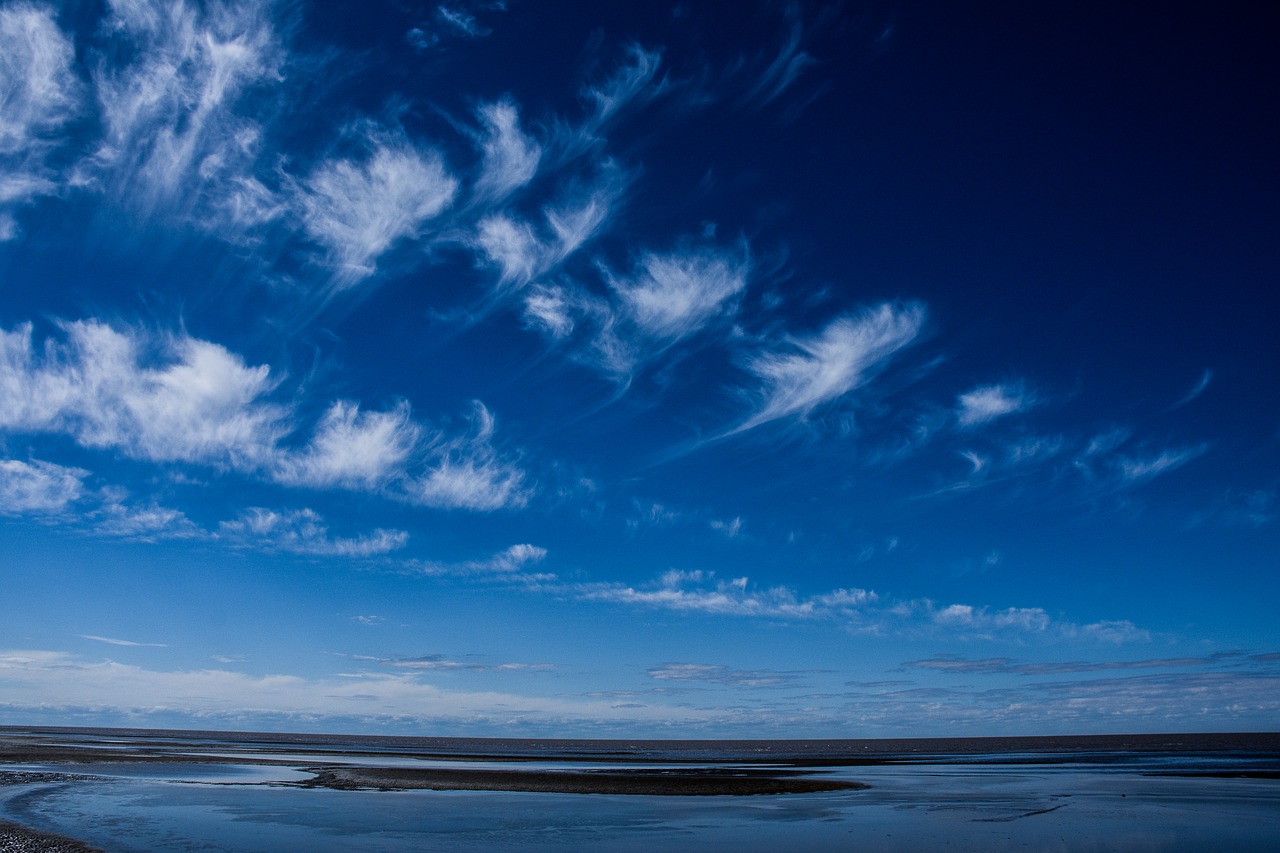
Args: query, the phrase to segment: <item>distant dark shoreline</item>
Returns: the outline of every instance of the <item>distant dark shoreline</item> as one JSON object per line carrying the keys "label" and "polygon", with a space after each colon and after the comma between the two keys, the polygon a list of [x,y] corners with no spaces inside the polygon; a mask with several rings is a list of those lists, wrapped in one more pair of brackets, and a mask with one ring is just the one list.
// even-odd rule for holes
{"label": "distant dark shoreline", "polygon": [[342,755],[408,754],[446,760],[487,761],[538,761],[547,760],[656,762],[776,763],[797,766],[852,765],[939,757],[956,759],[984,755],[987,761],[1018,762],[1020,754],[1035,754],[1038,763],[1048,754],[1067,761],[1074,755],[1117,752],[1134,753],[1236,752],[1273,753],[1280,758],[1280,732],[1232,732],[992,737],[860,739],[672,739],[484,738],[84,727],[0,726],[0,762],[13,761],[4,754],[18,740],[46,741],[64,736],[82,740],[118,738],[160,752],[177,741],[187,751],[199,748],[202,740],[215,747],[234,746],[268,752],[300,747]]}

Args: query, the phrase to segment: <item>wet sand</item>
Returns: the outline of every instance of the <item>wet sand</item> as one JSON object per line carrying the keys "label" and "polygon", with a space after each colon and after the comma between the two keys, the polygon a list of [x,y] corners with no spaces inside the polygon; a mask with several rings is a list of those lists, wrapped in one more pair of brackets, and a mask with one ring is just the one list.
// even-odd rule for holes
{"label": "wet sand", "polygon": [[65,837],[37,831],[5,820],[0,820],[0,853],[102,853],[99,849]]}
{"label": "wet sand", "polygon": [[578,794],[653,795],[664,796],[735,796],[809,793],[865,789],[867,785],[841,780],[816,778],[797,773],[736,770],[692,769],[609,771],[568,771],[350,767],[308,768],[316,777],[298,785],[302,787],[322,787],[339,790],[468,790]]}

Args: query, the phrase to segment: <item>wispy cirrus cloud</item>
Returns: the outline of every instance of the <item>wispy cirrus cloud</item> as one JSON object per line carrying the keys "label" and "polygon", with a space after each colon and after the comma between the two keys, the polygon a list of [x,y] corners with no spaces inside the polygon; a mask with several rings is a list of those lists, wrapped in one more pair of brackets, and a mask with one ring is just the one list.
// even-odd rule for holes
{"label": "wispy cirrus cloud", "polygon": [[743,255],[710,246],[642,253],[630,274],[620,275],[603,269],[609,296],[598,295],[570,282],[537,285],[526,290],[523,307],[525,324],[556,340],[575,338],[572,358],[618,381],[627,382],[640,367],[674,345],[711,327],[718,318],[733,316],[747,284],[748,265]]}
{"label": "wispy cirrus cloud", "polygon": [[326,251],[327,261],[334,270],[336,287],[349,287],[374,273],[378,259],[400,240],[419,237],[425,224],[453,204],[460,182],[448,170],[439,152],[412,144],[403,134],[374,128],[363,132],[364,155],[326,159],[315,166],[307,177],[294,185],[295,200],[306,233]]}
{"label": "wispy cirrus cloud", "polygon": [[964,674],[1010,674],[1022,676],[1031,676],[1097,672],[1118,670],[1171,669],[1216,666],[1235,661],[1243,662],[1246,656],[1244,652],[1224,652],[1202,657],[1156,658],[1133,660],[1045,662],[1028,662],[1005,658],[970,659],[954,655],[943,655],[932,658],[905,662],[901,666]]}
{"label": "wispy cirrus cloud", "polygon": [[423,431],[413,420],[407,403],[402,403],[388,411],[361,411],[357,403],[340,401],[334,403],[321,418],[309,442],[299,451],[282,456],[275,474],[275,480],[288,484],[325,487],[376,488],[402,472],[420,441]]}
{"label": "wispy cirrus cloud", "polygon": [[648,669],[645,674],[658,681],[706,683],[736,687],[759,688],[793,687],[803,673],[788,671],[758,670],[741,670],[722,665],[691,663],[666,663]]}
{"label": "wispy cirrus cloud", "polygon": [[576,585],[575,592],[581,599],[667,610],[729,615],[792,618],[811,618],[849,611],[877,601],[876,593],[860,589],[839,589],[816,596],[802,597],[789,588],[781,586],[764,589],[753,589],[747,577],[716,581],[714,572],[672,570],[665,573],[651,585],[638,587],[614,583],[590,583]]}
{"label": "wispy cirrus cloud", "polygon": [[473,406],[471,432],[450,438],[441,438],[428,450],[431,459],[427,471],[404,483],[404,494],[408,500],[428,506],[445,509],[493,510],[522,506],[528,501],[530,493],[526,487],[524,470],[500,456],[493,443],[496,427],[494,416],[477,400]]}
{"label": "wispy cirrus cloud", "polygon": [[149,337],[90,320],[59,324],[65,341],[48,340],[40,351],[33,346],[31,323],[9,332],[0,330],[0,430],[68,433],[85,447],[115,448],[130,456],[159,461],[199,462],[251,469],[262,464],[270,447],[287,432],[285,409],[264,399],[276,385],[267,366],[250,366],[222,346],[183,335]]}
{"label": "wispy cirrus cloud", "polygon": [[1207,443],[1196,446],[1165,450],[1154,454],[1137,456],[1123,456],[1117,459],[1116,463],[1120,476],[1125,484],[1133,485],[1142,483],[1174,470],[1202,455],[1209,449]]}
{"label": "wispy cirrus cloud", "polygon": [[166,648],[169,644],[139,642],[93,635],[81,634],[81,638],[116,646],[129,647],[145,647]]}
{"label": "wispy cirrus cloud", "polygon": [[232,543],[270,550],[277,550],[301,555],[331,557],[363,558],[383,555],[402,548],[410,538],[405,531],[378,528],[371,532],[360,536],[343,538],[330,536],[328,525],[319,514],[309,509],[280,512],[256,507],[247,510],[234,519],[219,524],[219,536]]}
{"label": "wispy cirrus cloud", "polygon": [[[431,507],[485,511],[525,505],[530,495],[523,470],[495,448],[496,420],[486,407],[475,402],[470,430],[456,433],[427,428],[413,419],[406,402],[385,411],[361,411],[357,402],[333,402],[308,434],[296,401],[287,404],[274,400],[280,380],[266,364],[253,366],[220,345],[181,334],[152,334],[139,329],[118,329],[93,320],[58,324],[62,335],[36,347],[31,323],[0,333],[0,432],[68,434],[83,447],[113,450],[125,456],[157,463],[194,463],[256,476],[290,486],[385,491],[390,496]],[[37,487],[51,488],[53,469],[14,467],[10,478],[25,477],[27,500],[34,501]],[[308,435],[306,442],[288,446],[285,439],[296,434]]]}
{"label": "wispy cirrus cloud", "polygon": [[553,574],[530,571],[536,566],[543,562],[549,553],[546,548],[526,543],[519,543],[485,558],[455,562],[415,560],[404,563],[404,568],[408,571],[432,576],[449,575],[539,582],[554,580]]}
{"label": "wispy cirrus cloud", "polygon": [[807,416],[820,406],[835,400],[862,385],[895,354],[915,340],[924,325],[925,308],[916,302],[898,305],[886,303],[856,314],[839,317],[813,336],[788,338],[781,346],[749,358],[744,366],[760,380],[757,409],[730,433],[739,433],[782,418]]}
{"label": "wispy cirrus cloud", "polygon": [[75,46],[57,24],[53,8],[40,4],[19,2],[0,8],[0,243],[17,237],[18,231],[15,216],[18,207],[57,191],[61,180],[50,169],[47,158],[61,143],[60,132],[82,110],[83,87],[74,71]]}
{"label": "wispy cirrus cloud", "polygon": [[1124,619],[1083,624],[1052,617],[1040,607],[997,608],[959,603],[942,605],[930,599],[894,599],[861,588],[839,588],[806,596],[787,586],[759,587],[744,576],[723,581],[710,571],[668,570],[648,584],[634,585],[605,582],[568,583],[548,582],[538,588],[583,599],[642,609],[722,616],[832,622],[855,634],[882,636],[943,636],[968,641],[1025,640],[1036,639],[1050,643],[1081,640],[1108,645],[1150,642],[1151,633]]}
{"label": "wispy cirrus cloud", "polygon": [[627,278],[610,277],[610,285],[617,296],[624,314],[641,334],[659,341],[675,341],[692,335],[718,315],[732,310],[732,301],[746,289],[747,262],[713,249],[663,253],[647,252],[641,257],[633,274]]}
{"label": "wispy cirrus cloud", "polygon": [[1213,378],[1214,374],[1212,370],[1206,368],[1192,387],[1177,401],[1170,408],[1170,410],[1181,408],[1197,398],[1205,392]]}
{"label": "wispy cirrus cloud", "polygon": [[661,95],[665,88],[664,80],[654,80],[661,65],[661,51],[649,50],[635,42],[626,46],[623,58],[614,71],[601,81],[587,85],[582,91],[583,98],[594,108],[594,123],[602,122],[612,117],[629,104],[651,100]]}
{"label": "wispy cirrus cloud", "polygon": [[517,290],[552,272],[604,230],[610,214],[625,185],[626,176],[609,162],[597,164],[598,176],[587,185],[573,182],[554,199],[542,207],[542,224],[537,226],[506,212],[489,212],[479,220],[470,243],[476,251],[481,264],[497,268],[499,273],[498,290]]}
{"label": "wispy cirrus cloud", "polygon": [[0,460],[0,514],[13,515],[60,513],[83,496],[85,491],[83,480],[89,471],[38,460],[28,462],[12,459]]}
{"label": "wispy cirrus cloud", "polygon": [[743,98],[750,106],[764,106],[775,100],[795,84],[807,68],[815,64],[816,60],[803,49],[804,27],[792,10],[790,26],[787,37],[780,46],[776,55],[759,75]]}
{"label": "wispy cirrus cloud", "polygon": [[103,489],[103,499],[101,505],[87,514],[93,533],[137,541],[148,542],[163,540],[207,538],[209,534],[188,518],[182,511],[161,505],[154,500],[142,504],[129,500],[123,489]]}
{"label": "wispy cirrus cloud", "polygon": [[542,153],[541,145],[520,129],[518,107],[510,98],[482,105],[476,110],[484,129],[478,143],[482,154],[481,172],[474,185],[473,191],[478,197],[488,200],[499,200],[531,181],[536,174]]}
{"label": "wispy cirrus cloud", "polygon": [[477,20],[475,16],[459,6],[441,5],[436,8],[436,19],[457,33],[470,38],[477,38],[489,35],[491,31]]}
{"label": "wispy cirrus cloud", "polygon": [[85,484],[89,471],[34,459],[30,461],[0,459],[0,515],[23,516],[47,516],[69,526],[96,535],[142,541],[165,539],[199,538],[207,535],[180,511],[151,502],[142,505],[130,500],[126,490],[114,487],[90,489]]}
{"label": "wispy cirrus cloud", "polygon": [[1001,417],[1021,411],[1028,407],[1034,401],[1022,387],[1006,385],[987,385],[978,387],[959,396],[956,414],[959,424],[963,427],[971,427],[991,422]]}
{"label": "wispy cirrus cloud", "polygon": [[265,197],[269,194],[253,175],[262,147],[263,125],[248,113],[244,100],[251,91],[280,85],[286,53],[272,20],[277,4],[228,0],[205,4],[139,0],[111,3],[102,31],[108,36],[108,54],[102,57],[94,76],[103,130],[102,141],[81,181],[105,181],[111,190],[146,210],[175,211],[196,221],[214,222],[213,210],[246,220],[274,218],[279,209]]}
{"label": "wispy cirrus cloud", "polygon": [[433,672],[446,671],[494,672],[501,673],[524,671],[547,671],[555,668],[553,664],[507,662],[494,664],[475,660],[457,660],[438,653],[408,658],[398,658],[376,659],[377,663],[383,666],[405,670]]}

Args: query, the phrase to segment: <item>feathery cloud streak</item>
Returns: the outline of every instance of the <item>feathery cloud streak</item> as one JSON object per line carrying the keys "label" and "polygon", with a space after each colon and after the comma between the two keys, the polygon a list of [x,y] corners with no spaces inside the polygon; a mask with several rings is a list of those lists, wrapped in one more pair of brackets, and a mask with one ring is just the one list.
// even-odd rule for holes
{"label": "feathery cloud streak", "polygon": [[17,3],[0,8],[0,243],[18,236],[13,209],[39,196],[57,192],[59,181],[45,160],[59,143],[58,135],[63,126],[77,115],[80,108],[81,86],[73,71],[74,46],[56,25],[52,9],[40,5]]}
{"label": "feathery cloud streak", "polygon": [[857,314],[840,317],[813,336],[788,338],[783,347],[751,357],[744,366],[761,381],[760,401],[755,412],[732,432],[739,433],[782,418],[807,416],[820,406],[836,399],[861,386],[896,353],[913,342],[919,334],[925,321],[925,308],[916,302],[902,305],[883,304]]}

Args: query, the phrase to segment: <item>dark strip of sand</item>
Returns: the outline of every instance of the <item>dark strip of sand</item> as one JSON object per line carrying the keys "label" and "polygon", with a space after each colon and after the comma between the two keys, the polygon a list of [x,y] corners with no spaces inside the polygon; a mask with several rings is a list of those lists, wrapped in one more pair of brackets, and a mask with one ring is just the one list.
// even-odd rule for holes
{"label": "dark strip of sand", "polygon": [[754,795],[826,792],[863,789],[869,786],[851,781],[761,773],[723,773],[712,770],[630,771],[537,771],[436,768],[381,768],[337,766],[307,769],[316,777],[300,784],[304,787],[322,787],[340,790],[471,790],[554,793],[681,796]]}
{"label": "dark strip of sand", "polygon": [[42,832],[7,821],[0,820],[0,853],[103,853],[98,849],[75,840],[52,834]]}

